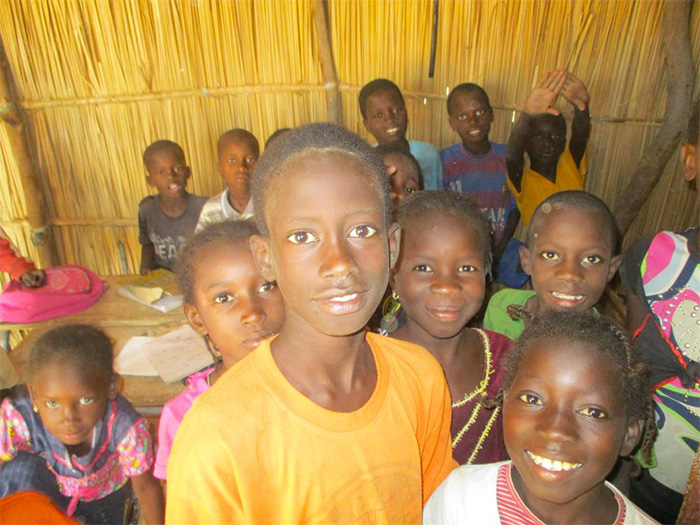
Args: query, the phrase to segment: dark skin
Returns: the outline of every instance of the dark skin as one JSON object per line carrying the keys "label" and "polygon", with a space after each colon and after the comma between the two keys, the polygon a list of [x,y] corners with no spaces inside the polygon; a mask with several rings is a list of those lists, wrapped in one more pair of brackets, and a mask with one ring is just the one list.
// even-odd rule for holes
{"label": "dark skin", "polygon": [[590,134],[589,95],[582,81],[564,70],[558,70],[545,75],[529,95],[519,119],[510,135],[506,153],[508,176],[516,191],[521,191],[525,152],[527,151],[532,169],[552,182],[556,181],[557,163],[566,146],[566,126],[558,110],[552,107],[557,97],[561,94],[574,106],[574,116],[572,124],[572,134],[568,148],[578,168],[583,157]]}

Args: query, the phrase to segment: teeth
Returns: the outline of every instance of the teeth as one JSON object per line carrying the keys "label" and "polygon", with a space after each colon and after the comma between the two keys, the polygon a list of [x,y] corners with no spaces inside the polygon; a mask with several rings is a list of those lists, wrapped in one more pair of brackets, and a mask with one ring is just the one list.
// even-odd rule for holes
{"label": "teeth", "polygon": [[533,461],[537,465],[547,470],[556,472],[565,471],[570,471],[575,469],[581,467],[581,463],[573,463],[551,459],[539,456],[529,451],[525,451]]}
{"label": "teeth", "polygon": [[566,300],[582,300],[584,296],[580,295],[569,295],[556,292],[552,292],[551,294],[556,298]]}
{"label": "teeth", "polygon": [[389,134],[393,134],[398,132],[399,130],[399,128],[391,128],[386,130],[386,132]]}
{"label": "teeth", "polygon": [[479,130],[472,130],[474,131],[470,131],[469,134],[475,136],[481,133],[481,131]]}
{"label": "teeth", "polygon": [[356,293],[354,294],[331,298],[330,301],[337,302],[348,302],[354,300],[359,295]]}

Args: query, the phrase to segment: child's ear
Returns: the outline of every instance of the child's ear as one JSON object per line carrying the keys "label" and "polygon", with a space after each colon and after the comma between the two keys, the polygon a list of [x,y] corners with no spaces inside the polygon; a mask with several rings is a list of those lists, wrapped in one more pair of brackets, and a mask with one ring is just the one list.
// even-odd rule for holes
{"label": "child's ear", "polygon": [[519,249],[521,265],[524,271],[527,275],[531,275],[531,264],[529,247],[526,245],[522,245]]}
{"label": "child's ear", "polygon": [[185,303],[183,306],[185,316],[189,324],[196,333],[201,336],[207,335],[207,330],[205,325],[196,307],[189,303]]}
{"label": "child's ear", "polygon": [[35,412],[39,410],[37,410],[36,398],[36,394],[33,387],[31,383],[27,383],[27,387],[32,404],[33,407]]}
{"label": "child's ear", "polygon": [[696,178],[696,162],[698,161],[696,158],[696,146],[689,143],[684,143],[681,148],[681,157],[682,169],[685,180],[692,181]]}
{"label": "child's ear", "polygon": [[388,234],[389,246],[390,266],[390,270],[394,268],[398,260],[400,248],[401,226],[397,223],[392,223],[389,229]]}
{"label": "child's ear", "polygon": [[629,423],[622,445],[619,455],[625,457],[629,456],[637,446],[643,433],[644,426],[644,422],[640,420],[631,420]]}
{"label": "child's ear", "polygon": [[115,373],[112,378],[109,384],[108,389],[108,399],[112,400],[116,398],[119,393],[119,389],[121,376]]}
{"label": "child's ear", "polygon": [[148,175],[147,173],[146,177],[146,181],[149,187],[154,187],[154,184],[149,173]]}
{"label": "child's ear", "polygon": [[449,125],[453,132],[459,134],[455,127],[453,119],[451,115],[448,115],[448,121]]}
{"label": "child's ear", "polygon": [[269,240],[259,235],[252,235],[249,241],[255,263],[258,270],[264,279],[270,282],[276,281],[277,279],[271,251],[270,252]]}
{"label": "child's ear", "polygon": [[607,278],[608,283],[612,279],[615,274],[620,266],[623,260],[623,255],[619,254],[612,257],[609,267]]}

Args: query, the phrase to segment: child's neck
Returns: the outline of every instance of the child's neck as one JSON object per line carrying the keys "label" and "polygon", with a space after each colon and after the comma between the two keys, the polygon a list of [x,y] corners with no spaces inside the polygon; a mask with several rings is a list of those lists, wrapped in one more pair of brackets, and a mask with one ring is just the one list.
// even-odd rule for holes
{"label": "child's neck", "polygon": [[[92,448],[92,443],[91,445],[92,437],[91,439],[82,443],[78,445],[65,445],[66,449],[70,455],[74,455],[78,457],[82,457],[86,455],[90,452]],[[94,435],[94,428],[93,433]]]}
{"label": "child's neck", "polygon": [[[410,145],[406,137],[402,137],[402,138],[395,142],[391,143],[391,145],[395,146],[406,152],[410,152]],[[384,145],[379,143],[378,143],[378,145]]]}
{"label": "child's neck", "polygon": [[235,194],[229,187],[228,200],[229,204],[240,214],[244,212],[249,202],[251,196],[249,191],[242,194],[241,193]]}
{"label": "child's neck", "polygon": [[530,511],[544,523],[561,525],[568,524],[589,524],[593,523],[614,524],[620,508],[612,491],[602,481],[569,503],[558,503],[542,500],[529,493],[514,465],[511,472],[513,484],[517,493]]}
{"label": "child's neck", "polygon": [[161,194],[157,194],[157,201],[162,212],[167,216],[175,218],[180,216],[185,212],[187,205],[187,192],[183,192],[180,196],[173,198],[165,197]]}
{"label": "child's neck", "polygon": [[487,139],[486,141],[476,144],[462,142],[464,149],[473,155],[478,156],[482,156],[487,154],[491,149],[491,144]]}
{"label": "child's neck", "polygon": [[435,338],[410,321],[395,332],[392,336],[424,347],[436,358],[444,370],[448,385],[453,401],[458,401],[478,387],[485,374],[484,349],[481,337],[477,331],[466,327],[453,337],[448,339]]}
{"label": "child's neck", "polygon": [[558,159],[553,162],[543,162],[538,159],[531,159],[531,164],[530,168],[544,177],[551,182],[554,183],[556,182]]}
{"label": "child's neck", "polygon": [[288,317],[287,322],[278,336],[271,344],[272,355],[278,367],[287,380],[303,395],[321,407],[338,412],[351,412],[360,408],[368,401],[375,389],[377,378],[377,369],[373,354],[366,340],[364,330],[348,336],[330,336],[322,334],[307,326],[301,327]]}

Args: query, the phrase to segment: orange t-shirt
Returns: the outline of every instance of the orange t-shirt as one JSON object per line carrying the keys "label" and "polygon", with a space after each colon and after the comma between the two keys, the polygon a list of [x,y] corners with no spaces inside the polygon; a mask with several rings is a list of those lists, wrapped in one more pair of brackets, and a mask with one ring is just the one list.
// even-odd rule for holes
{"label": "orange t-shirt", "polygon": [[587,156],[585,152],[578,168],[567,146],[559,159],[557,166],[556,181],[552,182],[537,172],[529,168],[524,170],[521,183],[521,191],[517,193],[509,177],[507,181],[509,189],[514,196],[524,224],[527,229],[536,208],[548,197],[558,192],[570,190],[583,190],[587,166]]}
{"label": "orange t-shirt", "polygon": [[220,378],[210,390],[196,400],[177,433],[168,465],[167,523],[421,523],[422,506],[444,478],[457,466],[452,457],[450,434],[450,397],[441,367],[425,348],[370,333],[366,335],[377,366],[377,384],[371,397],[363,407],[351,413],[334,412],[318,406],[295,389],[282,374],[272,357],[269,339]]}

